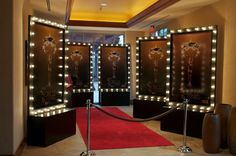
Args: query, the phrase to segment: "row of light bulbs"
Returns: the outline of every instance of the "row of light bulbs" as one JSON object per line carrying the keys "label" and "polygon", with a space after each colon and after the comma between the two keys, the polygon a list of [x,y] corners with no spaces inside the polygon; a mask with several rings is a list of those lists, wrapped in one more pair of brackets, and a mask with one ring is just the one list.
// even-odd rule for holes
{"label": "row of light bulbs", "polygon": [[[130,57],[131,53],[131,49],[129,44],[99,44],[101,45],[97,48],[99,49],[98,52],[98,77],[99,81],[98,83],[98,87],[101,92],[129,92],[130,90],[130,71],[131,69],[130,65],[131,59]],[[101,88],[101,73],[100,68],[101,70],[101,48],[103,47],[122,47],[127,48],[127,59],[128,71],[127,75],[128,73],[128,84],[127,88]]]}
{"label": "row of light bulbs", "polygon": [[[216,59],[216,47],[217,39],[216,41],[217,30],[215,26],[210,26],[206,27],[201,27],[189,28],[185,29],[171,30],[169,34],[165,37],[139,37],[136,41],[137,46],[136,47],[137,52],[136,55],[136,90],[137,88],[136,94],[138,99],[148,100],[155,101],[167,101],[170,107],[177,105],[179,104],[174,102],[169,102],[169,98],[170,90],[169,86],[170,82],[170,47],[171,43],[167,41],[167,44],[169,48],[167,51],[168,56],[166,60],[168,65],[167,66],[166,71],[167,69],[166,84],[167,89],[166,94],[167,97],[155,96],[143,95],[139,95],[139,60],[139,42],[142,40],[147,40],[166,39],[170,39],[171,34],[178,33],[192,32],[199,31],[207,31],[212,30],[213,34],[212,45],[213,43],[212,50],[212,66],[211,71],[212,69],[211,84],[211,95],[210,97],[212,102],[210,106],[211,107],[194,105],[188,106],[192,108],[193,111],[199,110],[198,109],[201,111],[208,111],[213,109],[215,105],[214,100],[215,102],[215,81]],[[128,75],[128,79],[129,87],[124,89],[118,88],[101,88],[99,82],[99,87],[102,92],[116,92],[118,91],[125,92],[129,91],[130,87],[130,46],[127,44],[122,45],[118,44],[101,44],[99,48],[101,48],[101,46],[121,46],[128,47],[128,67],[129,70]],[[67,26],[39,18],[35,17],[31,17],[30,25],[33,26],[36,22],[45,24],[57,27],[64,29],[68,28],[67,27]],[[76,43],[74,42],[70,43],[68,39],[65,39],[65,42],[67,42],[69,46],[70,44],[75,45],[86,45],[91,46],[91,44],[89,43]],[[88,89],[79,89],[73,91],[77,92],[90,92],[92,88]],[[33,114],[41,112],[44,112],[45,109],[40,109],[38,110],[33,112]],[[34,65],[32,62],[29,66],[31,70],[34,69]],[[34,53],[30,53],[30,59],[34,58]],[[32,91],[34,88],[33,84],[29,84],[31,85],[29,87]],[[30,31],[30,36],[34,36],[35,32]],[[30,42],[30,47],[34,47],[35,45],[34,43]],[[90,67],[92,71],[93,66],[92,65],[92,59],[90,62]],[[33,101],[34,97],[30,96],[28,100]],[[34,79],[34,75],[30,74],[30,79]],[[101,62],[100,59],[100,55],[99,57],[99,69],[101,68],[100,66]],[[69,50],[69,48],[65,48],[65,52]],[[99,70],[99,79],[101,78],[100,76],[101,72]],[[58,99],[59,102],[62,102],[62,99]],[[65,33],[69,33],[69,31],[65,30]],[[68,65],[64,66],[67,70],[68,66]],[[65,78],[69,74],[64,74]],[[65,91],[65,96],[69,93]],[[29,110],[34,110],[31,106]],[[67,102],[66,98],[63,102]],[[63,74],[58,75],[63,77]],[[61,34],[64,31],[60,31]],[[61,47],[60,50],[64,50]],[[68,58],[67,56],[65,59],[67,60]],[[92,80],[92,77],[89,78]],[[62,85],[61,83],[58,85]],[[60,90],[60,94],[62,93]],[[62,106],[65,107],[65,105]],[[99,53],[100,54],[100,50]]]}
{"label": "row of light bulbs", "polygon": [[[29,113],[31,115],[38,115],[41,117],[43,117],[57,114],[58,113],[67,111],[66,106],[65,104],[61,104],[61,103],[65,102],[64,103],[68,102],[66,98],[67,97],[57,99],[57,100],[60,104],[59,104],[52,106],[46,107],[39,109],[35,109],[33,106],[34,96],[33,98],[34,83],[33,85],[34,73],[33,75],[35,66],[34,63],[34,57],[35,55],[33,49],[35,45],[35,44],[32,40],[36,34],[35,33],[33,30],[33,26],[34,27],[36,23],[53,26],[61,29],[62,30],[58,32],[61,34],[63,34],[63,33],[67,34],[70,32],[67,30],[67,26],[62,24],[58,24],[58,23],[47,20],[40,18],[32,16],[30,18],[30,31],[29,33],[30,37],[30,41],[29,46],[30,44],[29,63],[30,61],[29,68],[29,73],[30,71],[29,78],[29,104],[30,102]],[[65,96],[69,93],[65,90],[65,88],[67,84],[65,83],[58,83],[59,87],[60,86],[64,85],[63,90],[57,92],[62,97],[63,97],[63,92]],[[60,77],[65,77],[69,75],[63,72],[57,75]],[[63,37],[58,41],[63,42],[69,42],[69,39],[63,39]],[[64,65],[60,65],[57,67],[61,69],[63,68],[67,69],[68,67],[67,65],[63,66]],[[66,47],[67,48],[60,47],[59,50],[61,51],[65,50],[66,51],[70,50]],[[59,57],[58,59],[62,60],[63,58],[64,57]]]}
{"label": "row of light bulbs", "polygon": [[[193,110],[191,111],[206,112],[211,111],[214,109],[215,105],[215,86],[216,80],[215,82],[216,76],[216,54],[217,34],[217,30],[216,26],[209,26],[205,27],[199,27],[180,29],[174,30],[170,30],[170,33],[165,37],[138,37],[136,41],[136,97],[141,100],[160,101],[162,101],[167,102],[169,107],[171,108],[174,106],[179,105],[179,103],[170,101],[170,54],[171,44],[170,40],[171,38],[171,34],[182,33],[194,32],[203,31],[212,31],[213,36],[212,39],[212,51],[211,49],[212,56],[211,60],[212,64],[211,71],[211,89],[210,102],[211,100],[210,106],[203,106],[191,104],[190,106],[188,103],[188,109]],[[166,81],[166,96],[164,97],[159,96],[141,95],[139,92],[139,65],[140,63],[139,58],[140,60],[139,51],[140,53],[139,45],[140,41],[145,40],[158,40],[160,39],[167,39],[167,47],[168,45],[167,53],[167,57],[166,59],[167,63],[166,72],[167,70]]]}
{"label": "row of light bulbs", "polygon": [[[87,88],[79,89],[73,89],[73,93],[81,93],[92,92],[93,88],[93,83],[92,79],[93,79],[92,75],[93,71],[93,61],[91,56],[90,59],[90,87],[86,89]],[[93,54],[93,47],[91,43],[87,43],[73,42],[67,42],[67,46],[69,46],[68,48],[68,50],[70,46],[74,46],[78,45],[79,46],[88,46],[90,50],[89,53],[90,51],[90,56],[94,55]],[[67,65],[68,66],[66,62],[65,65]]]}

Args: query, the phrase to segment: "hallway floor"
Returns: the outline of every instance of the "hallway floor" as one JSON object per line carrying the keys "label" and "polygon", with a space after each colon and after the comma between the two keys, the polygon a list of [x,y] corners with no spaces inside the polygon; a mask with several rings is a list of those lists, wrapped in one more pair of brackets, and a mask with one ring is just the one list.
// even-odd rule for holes
{"label": "hallway floor", "polygon": [[[156,147],[134,148],[119,149],[105,150],[95,150],[96,156],[181,156],[185,155],[192,156],[198,156],[202,155],[207,156],[233,156],[226,150],[221,150],[221,152],[217,154],[208,154],[203,151],[201,139],[189,137],[187,137],[187,145],[192,148],[193,152],[186,154],[179,153],[176,148],[182,145],[182,141],[183,139],[182,135],[177,134],[163,131],[160,131],[160,125],[159,121],[150,121],[144,123],[146,126],[155,131],[159,134],[163,136],[172,142],[176,146]],[[85,151],[86,148],[78,128],[77,133],[73,136],[56,143],[47,147],[42,148],[44,147],[25,146],[23,151],[22,156],[79,156],[81,152]],[[121,109],[132,116],[132,106],[121,106],[120,109]]]}

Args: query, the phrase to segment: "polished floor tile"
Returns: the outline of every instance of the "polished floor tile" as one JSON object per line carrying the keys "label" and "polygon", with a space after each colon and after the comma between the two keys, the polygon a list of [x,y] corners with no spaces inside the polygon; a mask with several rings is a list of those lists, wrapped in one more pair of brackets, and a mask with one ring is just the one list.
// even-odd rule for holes
{"label": "polished floor tile", "polygon": [[[155,131],[169,140],[174,144],[174,146],[158,147],[131,148],[120,149],[104,150],[95,150],[96,156],[186,156],[184,155],[191,156],[201,156],[199,155],[206,156],[233,156],[226,150],[221,150],[221,152],[216,154],[208,154],[203,151],[201,139],[189,137],[187,137],[187,145],[192,148],[193,152],[192,153],[184,154],[177,151],[176,148],[182,145],[183,136],[178,134],[162,131],[160,131],[160,125],[159,121],[151,121],[143,123],[143,124]],[[22,156],[79,156],[82,152],[86,150],[86,146],[85,145],[78,129],[76,135],[70,137],[44,148],[40,147],[29,146],[25,146],[23,151]],[[132,115],[132,106],[124,106],[118,107],[127,113]]]}

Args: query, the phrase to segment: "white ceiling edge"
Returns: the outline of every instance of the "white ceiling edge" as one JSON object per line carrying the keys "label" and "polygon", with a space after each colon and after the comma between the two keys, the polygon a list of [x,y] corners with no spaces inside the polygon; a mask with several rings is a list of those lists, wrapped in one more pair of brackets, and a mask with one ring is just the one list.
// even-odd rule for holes
{"label": "white ceiling edge", "polygon": [[104,27],[95,27],[79,26],[68,26],[68,29],[72,31],[98,31],[109,32],[109,31],[114,32],[118,32],[133,31],[143,31],[139,29],[122,28]]}
{"label": "white ceiling edge", "polygon": [[41,16],[41,18],[46,18],[50,20],[53,20],[54,17],[57,22],[60,21],[60,23],[64,22],[64,21],[66,14],[66,10],[67,0],[50,0],[51,11],[48,11],[47,6],[46,0],[29,0],[30,7],[31,7],[33,11],[36,16]]}

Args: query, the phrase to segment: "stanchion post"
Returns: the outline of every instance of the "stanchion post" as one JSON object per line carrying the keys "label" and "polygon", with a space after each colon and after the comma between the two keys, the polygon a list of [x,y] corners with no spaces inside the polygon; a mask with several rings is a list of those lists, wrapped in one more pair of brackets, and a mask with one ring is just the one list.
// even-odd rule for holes
{"label": "stanchion post", "polygon": [[188,99],[184,99],[183,103],[184,105],[184,120],[183,135],[183,145],[179,147],[178,148],[177,150],[182,153],[191,153],[192,151],[192,149],[186,145],[186,137],[187,133],[186,135],[187,129],[187,105],[189,101]]}
{"label": "stanchion post", "polygon": [[80,155],[81,156],[95,156],[96,154],[90,150],[90,118],[91,106],[91,102],[89,98],[86,102],[87,108],[87,147],[86,152],[82,152]]}

